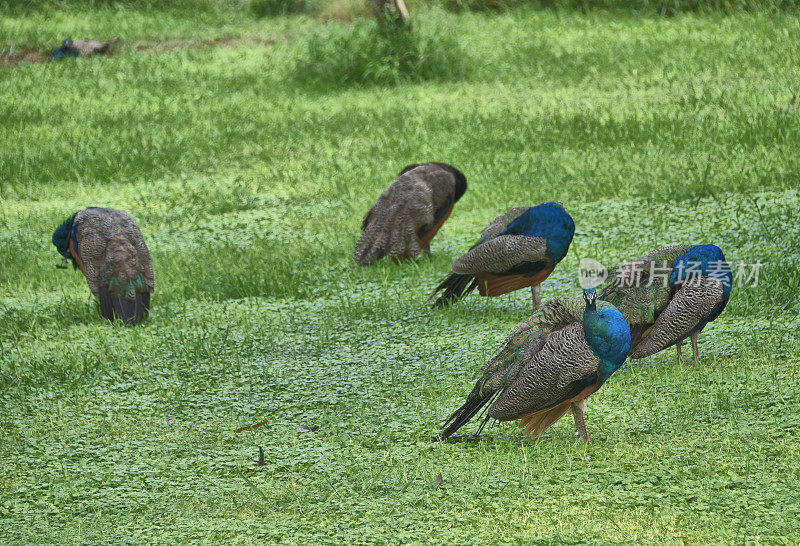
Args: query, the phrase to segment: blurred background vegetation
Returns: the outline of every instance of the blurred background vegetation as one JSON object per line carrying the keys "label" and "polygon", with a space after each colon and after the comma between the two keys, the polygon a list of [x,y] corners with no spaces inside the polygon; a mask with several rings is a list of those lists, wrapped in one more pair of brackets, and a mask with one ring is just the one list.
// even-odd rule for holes
{"label": "blurred background vegetation", "polygon": [[[216,15],[227,13],[249,14],[257,18],[295,13],[305,13],[324,18],[350,19],[370,13],[365,0],[4,0],[0,5],[0,13],[8,15],[43,12],[108,9],[131,10],[154,10]],[[515,9],[557,9],[606,10],[653,15],[672,15],[682,12],[695,12],[700,13],[714,11],[734,12],[739,10],[758,11],[798,10],[798,3],[793,0],[408,0],[407,5],[412,10],[422,7],[438,7],[455,11],[502,12]]]}

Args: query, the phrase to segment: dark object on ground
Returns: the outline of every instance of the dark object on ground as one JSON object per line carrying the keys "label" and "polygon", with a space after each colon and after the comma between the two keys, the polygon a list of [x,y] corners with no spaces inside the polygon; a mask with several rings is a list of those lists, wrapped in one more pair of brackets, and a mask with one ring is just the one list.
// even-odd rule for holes
{"label": "dark object on ground", "polygon": [[105,42],[84,39],[74,40],[70,38],[65,38],[62,43],[62,46],[56,50],[50,55],[51,59],[59,60],[65,57],[75,57],[82,56],[86,57],[97,54],[107,54],[111,45],[119,41],[119,37],[112,40]]}

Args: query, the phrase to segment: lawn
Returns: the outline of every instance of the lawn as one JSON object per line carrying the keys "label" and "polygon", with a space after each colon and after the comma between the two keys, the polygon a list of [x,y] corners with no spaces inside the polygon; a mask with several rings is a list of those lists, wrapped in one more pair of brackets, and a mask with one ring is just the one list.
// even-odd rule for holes
{"label": "lawn", "polygon": [[[579,543],[703,542],[798,543],[800,511],[800,334],[800,116],[790,103],[800,84],[800,13],[794,12],[681,13],[672,18],[603,11],[517,9],[498,13],[449,12],[419,6],[408,66],[363,55],[377,47],[371,23],[298,16],[257,18],[230,3],[199,9],[138,9],[127,6],[0,10],[0,51],[55,49],[63,36],[124,39],[111,57],[0,65],[0,543],[188,542],[193,541],[286,542]],[[757,286],[735,287],[729,306],[700,338],[701,366],[677,365],[674,350],[629,363],[589,400],[590,445],[579,445],[568,417],[537,440],[525,439],[513,424],[490,426],[481,437],[434,444],[429,441],[470,389],[473,374],[529,311],[529,291],[487,300],[474,295],[448,310],[430,310],[425,297],[488,221],[509,207],[561,200],[578,226],[569,254],[542,287],[542,298],[580,294],[576,267],[583,256],[611,265],[670,243],[717,243],[732,262],[763,263]],[[157,283],[150,320],[134,330],[104,322],[81,274],[54,268],[59,260],[49,236],[74,211],[93,205],[124,209],[137,220],[153,255]],[[465,172],[470,187],[432,244],[433,258],[361,269],[351,259],[362,215],[404,165],[428,160],[447,161]],[[268,425],[238,434],[237,428],[266,420]]]}

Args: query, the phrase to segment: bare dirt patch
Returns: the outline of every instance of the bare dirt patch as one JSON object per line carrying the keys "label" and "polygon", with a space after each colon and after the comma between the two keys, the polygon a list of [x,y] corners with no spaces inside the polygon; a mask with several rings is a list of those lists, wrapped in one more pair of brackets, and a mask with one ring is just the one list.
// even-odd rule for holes
{"label": "bare dirt patch", "polygon": [[[164,52],[192,48],[198,49],[216,47],[234,47],[246,45],[260,45],[266,47],[273,45],[273,40],[256,37],[222,37],[210,40],[183,42],[137,42],[129,46],[133,51],[150,52]],[[0,45],[0,66],[12,66],[24,63],[37,63],[49,60],[49,54],[33,48],[11,48],[5,51]],[[124,49],[125,45],[120,44],[115,47],[116,51]]]}
{"label": "bare dirt patch", "polygon": [[12,49],[14,50],[0,52],[0,66],[13,65],[24,63],[41,62],[48,59],[48,55],[34,49]]}

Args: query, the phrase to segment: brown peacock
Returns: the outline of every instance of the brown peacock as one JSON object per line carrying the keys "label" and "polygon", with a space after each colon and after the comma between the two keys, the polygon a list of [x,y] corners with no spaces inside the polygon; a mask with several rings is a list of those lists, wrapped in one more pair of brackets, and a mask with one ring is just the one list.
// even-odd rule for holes
{"label": "brown peacock", "polygon": [[600,298],[613,304],[622,312],[630,326],[632,340],[631,359],[641,359],[674,345],[681,361],[681,342],[687,338],[691,339],[694,365],[698,362],[698,337],[703,328],[721,314],[729,301],[732,285],[732,273],[720,248],[714,245],[672,245],[655,250],[636,260],[622,265],[613,271],[608,282],[600,291]]}
{"label": "brown peacock", "polygon": [[146,318],[150,304],[150,296],[154,289],[154,276],[150,253],[135,222],[127,213],[112,209],[91,207],[78,212],[61,224],[53,233],[52,241],[65,261],[71,260],[74,267],[81,270],[93,295],[99,299],[102,317],[113,321],[116,316],[131,326],[137,324]]}
{"label": "brown peacock", "polygon": [[402,170],[394,182],[382,192],[377,201],[364,216],[362,223],[362,234],[355,245],[355,261],[366,267],[385,256],[398,260],[416,256],[421,250],[430,255],[430,242],[453,211],[454,205],[466,191],[467,185],[465,176],[458,170],[447,164],[431,162],[409,165]]}
{"label": "brown peacock", "polygon": [[476,434],[493,418],[502,421],[518,420],[525,433],[537,437],[571,409],[578,433],[584,442],[590,441],[585,419],[586,398],[595,392],[624,362],[630,349],[631,340],[629,328],[622,314],[607,302],[597,302],[595,289],[585,289],[583,299],[562,297],[549,300],[528,319],[519,325],[507,339],[499,353],[485,364],[478,373],[480,377],[463,405],[448,418],[440,439],[446,439],[477,415],[486,404],[490,404]]}
{"label": "brown peacock", "polygon": [[534,310],[540,305],[539,286],[552,272],[557,264],[565,257],[574,235],[575,227],[574,221],[559,202],[550,201],[531,207],[516,207],[497,217],[484,229],[478,242],[452,264],[452,273],[434,289],[431,297],[444,290],[434,305],[439,306],[450,304],[465,296],[477,288],[481,296],[498,296],[523,288],[531,287]]}

